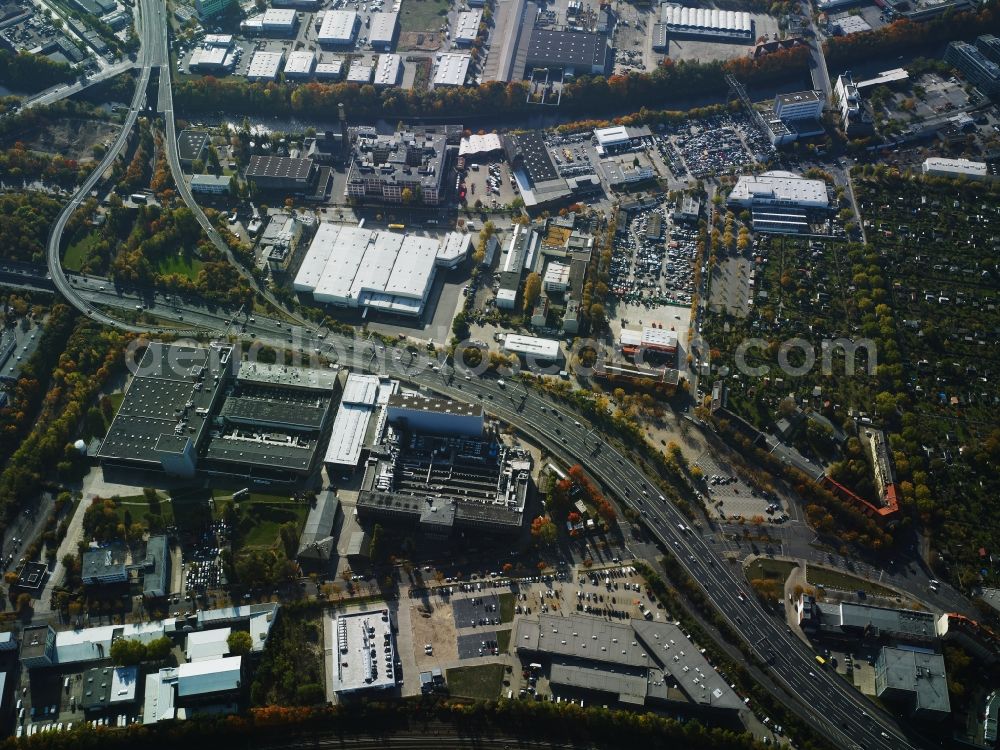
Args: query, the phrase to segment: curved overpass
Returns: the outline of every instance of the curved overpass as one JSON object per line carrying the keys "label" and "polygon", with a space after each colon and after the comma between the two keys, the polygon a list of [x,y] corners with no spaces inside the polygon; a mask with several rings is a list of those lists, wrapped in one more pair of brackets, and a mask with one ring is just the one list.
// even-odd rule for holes
{"label": "curved overpass", "polygon": [[[500,388],[492,378],[463,378],[430,369],[437,362],[418,354],[406,379],[459,400],[481,402],[487,411],[522,430],[570,462],[581,463],[624,503],[643,513],[652,536],[672,552],[689,575],[698,582],[729,624],[765,660],[770,657],[773,676],[800,703],[795,711],[840,747],[863,750],[898,750],[911,747],[890,718],[837,677],[817,669],[813,652],[761,606],[755,597],[741,594],[743,585],[716,549],[700,536],[681,531],[688,521],[672,504],[662,500],[657,486],[600,434],[592,431],[584,416],[535,392]],[[139,81],[124,126],[105,156],[60,214],[48,238],[47,259],[52,279],[60,293],[78,309],[106,325],[135,332],[160,333],[156,326],[126,324],[95,309],[96,304],[127,307],[133,298],[98,287],[101,281],[68,278],[61,266],[60,241],[67,222],[122,151],[144,103],[152,69],[160,68],[160,100],[166,115],[168,156],[180,194],[214,243],[232,259],[227,246],[187,190],[176,154],[163,5],[152,0],[140,0],[139,32],[143,40]],[[322,339],[308,324],[297,328],[262,318],[243,327],[242,334],[282,346],[298,337],[300,346],[320,350],[344,364],[367,369],[379,356],[373,345],[334,335]],[[161,319],[189,322],[227,336],[230,317],[187,302],[173,305],[165,302],[151,309]],[[259,291],[258,286],[239,264],[235,265]]]}

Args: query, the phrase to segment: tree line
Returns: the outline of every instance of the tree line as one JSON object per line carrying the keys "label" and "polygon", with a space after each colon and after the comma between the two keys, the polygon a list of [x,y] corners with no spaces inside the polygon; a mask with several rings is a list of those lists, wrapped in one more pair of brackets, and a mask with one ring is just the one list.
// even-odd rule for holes
{"label": "tree line", "polygon": [[25,52],[15,53],[0,49],[0,84],[20,92],[34,94],[61,83],[67,83],[74,80],[77,75],[69,64],[56,62],[43,55],[37,55]]}
{"label": "tree line", "polygon": [[[389,743],[394,735],[455,734],[471,738],[496,736],[577,744],[608,750],[624,747],[678,747],[687,750],[761,750],[764,746],[749,733],[723,728],[709,728],[694,720],[685,722],[650,712],[643,713],[546,701],[505,700],[482,702],[432,697],[420,697],[396,701],[361,701],[333,706],[295,707],[267,706],[236,716],[200,715],[183,722],[165,722],[149,725],[135,724],[113,731],[93,729],[84,721],[74,726],[72,731],[43,733],[32,739],[32,748],[87,750],[143,747],[149,750],[173,750],[178,747],[258,745],[293,741],[317,743],[336,735],[380,736]],[[0,743],[0,750],[13,750],[20,745],[12,736]],[[806,743],[806,750],[817,746]]]}
{"label": "tree line", "polygon": [[934,48],[944,42],[957,39],[969,39],[982,34],[1000,32],[1000,14],[995,0],[990,0],[977,11],[949,12],[927,21],[917,22],[901,19],[875,30],[843,36],[829,38],[823,43],[827,64],[830,69],[853,65],[860,61],[875,58],[883,58],[930,47]]}
{"label": "tree line", "polygon": [[[335,120],[337,116],[337,105],[342,102],[352,118],[435,116],[448,117],[458,113],[473,113],[475,117],[494,116],[510,117],[528,111],[528,84],[524,82],[487,82],[475,87],[438,88],[428,91],[405,90],[393,87],[379,91],[374,86],[345,83],[296,85],[283,82],[254,83],[235,77],[221,79],[205,77],[177,82],[173,89],[178,110],[193,113],[226,111],[236,113]],[[561,106],[564,112],[591,116],[643,107],[652,102],[686,101],[726,93],[725,74],[732,73],[746,85],[761,85],[808,74],[808,50],[805,46],[770,54],[755,60],[748,57],[727,61],[696,62],[667,59],[652,72],[605,76],[582,76],[565,84]]]}

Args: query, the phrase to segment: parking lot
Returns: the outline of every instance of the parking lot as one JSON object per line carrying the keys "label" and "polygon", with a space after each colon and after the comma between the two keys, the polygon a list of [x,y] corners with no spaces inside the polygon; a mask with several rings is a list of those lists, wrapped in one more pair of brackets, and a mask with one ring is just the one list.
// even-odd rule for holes
{"label": "parking lot", "polygon": [[592,133],[586,133],[563,136],[552,136],[546,139],[549,152],[560,176],[568,178],[597,173],[597,155],[591,142]]}
{"label": "parking lot", "polygon": [[715,511],[719,519],[735,521],[744,520],[749,521],[757,517],[762,517],[771,523],[783,518],[787,521],[787,515],[777,496],[757,490],[737,475],[733,467],[706,451],[695,463],[704,473],[704,488],[709,499],[708,503]]}
{"label": "parking lot", "polygon": [[666,304],[689,305],[693,291],[693,265],[696,253],[696,236],[693,231],[672,225],[670,205],[665,203],[653,209],[638,212],[631,217],[627,235],[616,240],[610,271],[610,290],[622,303],[643,307]]}
{"label": "parking lot", "polygon": [[488,594],[483,596],[476,596],[465,598],[454,598],[452,602],[453,615],[456,628],[479,627],[499,624],[500,620],[499,609],[499,598],[494,594]]}
{"label": "parking lot", "polygon": [[464,182],[466,189],[466,201],[469,206],[475,206],[480,200],[482,205],[496,209],[511,203],[519,194],[513,183],[509,165],[504,162],[486,162],[481,164],[473,164],[469,166],[464,175]]}
{"label": "parking lot", "polygon": [[763,161],[773,153],[774,149],[750,120],[742,114],[727,114],[704,119],[696,123],[690,122],[662,134],[657,145],[659,151],[675,176],[680,177],[687,175],[699,179],[714,175],[741,172],[755,161]]}

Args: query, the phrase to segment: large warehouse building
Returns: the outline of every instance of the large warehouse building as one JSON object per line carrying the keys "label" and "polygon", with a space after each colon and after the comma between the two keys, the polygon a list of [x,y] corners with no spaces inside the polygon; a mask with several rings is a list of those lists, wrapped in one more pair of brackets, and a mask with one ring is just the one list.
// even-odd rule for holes
{"label": "large warehouse building", "polygon": [[165,472],[172,475],[192,477],[199,472],[242,477],[285,480],[309,474],[315,464],[318,444],[329,428],[328,417],[339,386],[335,372],[288,366],[235,362],[231,346],[191,347],[154,343],[147,348],[97,455],[104,465]]}
{"label": "large warehouse building", "polygon": [[501,441],[498,429],[485,428],[482,406],[411,395],[390,397],[387,410],[388,429],[371,451],[357,505],[358,516],[364,521],[416,526],[425,534],[443,539],[458,531],[517,533],[521,529],[530,486],[531,454],[522,449],[510,447]]}
{"label": "large warehouse building", "polygon": [[537,68],[542,69],[557,69],[577,75],[603,74],[607,71],[611,47],[607,36],[603,34],[579,31],[555,30],[536,26],[532,31],[526,57],[526,70]]}
{"label": "large warehouse building", "polygon": [[539,614],[537,619],[520,617],[512,644],[523,661],[539,659],[541,669],[546,672],[553,694],[567,698],[584,698],[589,703],[617,704],[627,707],[656,706],[698,711],[720,711],[734,714],[745,707],[741,699],[678,625],[672,622],[637,620],[619,622],[576,613],[565,616],[558,614]]}
{"label": "large warehouse building", "polygon": [[326,452],[324,462],[329,471],[350,471],[357,467],[365,447],[376,441],[376,437],[381,431],[381,424],[384,420],[384,412],[390,396],[398,391],[399,382],[375,375],[351,372],[347,379]]}
{"label": "large warehouse building", "polygon": [[245,173],[246,180],[253,182],[260,190],[290,190],[296,192],[303,192],[309,189],[316,175],[312,159],[262,155],[252,155]]}
{"label": "large warehouse building", "polygon": [[694,38],[737,41],[749,44],[753,42],[753,22],[749,13],[745,12],[700,8],[691,8],[674,5],[664,4],[661,9],[661,20],[669,36],[681,38]]}
{"label": "large warehouse building", "polygon": [[437,63],[432,84],[436,87],[461,86],[465,84],[472,58],[466,54],[445,53],[437,55]]}
{"label": "large warehouse building", "polygon": [[333,47],[353,45],[360,23],[358,14],[354,11],[338,10],[330,10],[326,12],[316,38],[319,44],[326,47]]}
{"label": "large warehouse building", "polygon": [[368,41],[373,50],[390,51],[394,45],[399,27],[398,20],[399,12],[376,12],[370,16],[370,31]]}
{"label": "large warehouse building", "polygon": [[319,228],[302,263],[293,285],[296,291],[311,294],[316,301],[348,308],[362,308],[409,316],[421,316],[438,267],[454,268],[468,256],[469,235],[459,235],[464,241],[449,236],[443,240],[378,230],[324,223]]}
{"label": "large warehouse building", "polygon": [[749,175],[741,176],[728,197],[728,205],[751,210],[753,227],[755,231],[779,234],[808,233],[813,216],[829,216],[830,202],[827,187],[822,180],[806,179],[793,173],[781,171],[769,171],[757,176]]}

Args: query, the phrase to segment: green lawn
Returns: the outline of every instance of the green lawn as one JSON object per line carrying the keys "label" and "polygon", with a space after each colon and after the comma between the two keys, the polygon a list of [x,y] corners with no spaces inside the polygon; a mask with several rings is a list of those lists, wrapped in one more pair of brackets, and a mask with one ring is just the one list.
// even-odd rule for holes
{"label": "green lawn", "polygon": [[798,567],[797,563],[786,561],[781,561],[763,558],[760,558],[746,566],[746,575],[748,579],[761,578],[767,578],[779,580],[783,583],[794,569]]}
{"label": "green lawn", "polygon": [[[301,532],[310,508],[307,503],[293,500],[287,496],[252,493],[238,500],[238,504],[240,517],[236,527],[237,533],[233,543],[236,550],[247,547],[269,547],[275,544],[278,539],[278,530],[281,525],[293,521]],[[213,490],[216,517],[221,516],[227,506],[232,503],[232,491]]]}
{"label": "green lawn", "polygon": [[506,653],[509,649],[511,637],[511,632],[510,628],[505,630],[497,631],[497,638],[496,638],[498,649],[501,653]]}
{"label": "green lawn", "polygon": [[131,523],[138,522],[149,528],[151,517],[159,516],[162,520],[160,527],[174,524],[174,511],[172,503],[164,494],[158,493],[158,502],[151,504],[143,494],[120,497],[118,501],[117,513],[122,520]]}
{"label": "green lawn", "polygon": [[447,0],[403,0],[400,11],[400,28],[402,32],[438,32],[446,17],[450,4]]}
{"label": "green lawn", "polygon": [[513,620],[515,604],[514,594],[509,592],[505,592],[498,595],[499,605],[500,619],[502,623],[507,623]]}
{"label": "green lawn", "polygon": [[498,696],[504,671],[503,664],[487,664],[483,665],[455,668],[446,670],[446,680],[451,696],[464,697],[477,700],[495,700]]}
{"label": "green lawn", "polygon": [[846,573],[808,565],[806,572],[807,582],[811,585],[851,592],[861,590],[871,595],[894,598],[899,595],[894,591],[878,584]]}
{"label": "green lawn", "polygon": [[192,256],[185,256],[181,254],[177,254],[163,259],[155,266],[160,274],[176,274],[184,276],[193,280],[197,278],[199,272],[204,265],[202,261]]}
{"label": "green lawn", "polygon": [[67,247],[63,260],[63,265],[67,270],[78,271],[82,268],[83,263],[94,244],[100,239],[99,235],[97,231],[92,231],[77,242]]}

